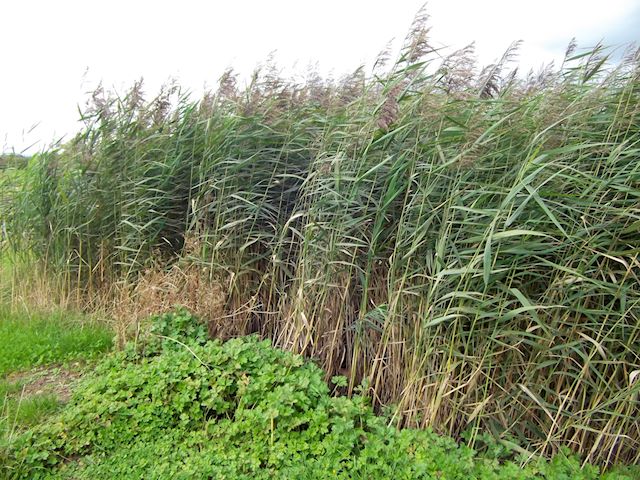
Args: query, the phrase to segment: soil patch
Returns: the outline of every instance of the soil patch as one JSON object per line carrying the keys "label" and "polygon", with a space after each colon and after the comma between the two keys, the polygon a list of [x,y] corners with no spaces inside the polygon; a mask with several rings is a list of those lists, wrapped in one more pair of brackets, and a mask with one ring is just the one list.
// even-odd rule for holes
{"label": "soil patch", "polygon": [[6,377],[6,381],[12,383],[21,385],[21,390],[16,394],[25,397],[48,394],[56,396],[62,402],[67,402],[71,397],[73,387],[82,376],[85,364],[79,362],[75,362],[65,366],[48,366],[40,367],[26,371],[13,373]]}

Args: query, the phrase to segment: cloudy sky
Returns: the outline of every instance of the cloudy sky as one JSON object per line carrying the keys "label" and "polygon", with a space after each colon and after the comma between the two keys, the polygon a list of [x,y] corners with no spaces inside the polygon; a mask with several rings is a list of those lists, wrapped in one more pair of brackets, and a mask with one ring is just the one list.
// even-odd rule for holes
{"label": "cloudy sky", "polygon": [[[78,106],[83,104],[87,93],[101,81],[107,87],[121,90],[142,76],[150,94],[170,77],[197,94],[214,83],[227,66],[246,74],[275,51],[275,59],[285,72],[303,71],[311,64],[318,64],[319,71],[336,76],[352,71],[361,64],[369,64],[392,39],[399,43],[424,0],[351,0],[326,0],[313,2],[276,0],[237,0],[233,2],[140,0],[81,1],[71,0],[5,0],[0,3],[0,150],[20,152],[32,145],[31,152],[77,130]],[[498,57],[513,40],[524,40],[519,59],[524,68],[537,68],[544,62],[561,58],[570,39],[575,36],[582,47],[590,47],[602,39],[608,46],[640,41],[640,0],[539,0],[535,2],[511,0],[431,0],[428,5],[433,44],[458,48],[475,40],[480,63],[488,63]]]}

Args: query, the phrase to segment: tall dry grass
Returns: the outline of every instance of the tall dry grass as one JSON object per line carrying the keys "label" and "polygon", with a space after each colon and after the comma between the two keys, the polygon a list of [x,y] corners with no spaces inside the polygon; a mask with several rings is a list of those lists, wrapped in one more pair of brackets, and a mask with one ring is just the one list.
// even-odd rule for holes
{"label": "tall dry grass", "polygon": [[592,462],[639,462],[640,281],[640,58],[636,50],[612,67],[602,46],[581,53],[571,44],[563,64],[521,77],[512,70],[516,43],[495,64],[479,70],[471,46],[446,56],[429,45],[424,15],[414,25],[398,60],[368,77],[361,68],[337,82],[311,75],[303,85],[277,77],[270,68],[256,73],[248,87],[240,89],[231,70],[224,75],[218,90],[195,102],[174,86],[146,101],[139,83],[124,97],[97,91],[84,114],[85,128],[72,142],[31,159],[22,186],[7,203],[8,250],[32,258],[56,279],[56,291],[88,307],[108,307],[121,321],[122,336],[137,330],[137,317],[182,302],[208,318],[213,332],[224,337],[257,331],[280,346],[315,358],[330,374],[347,374],[352,389],[366,378],[376,406],[389,409],[397,425],[428,426],[475,443],[479,432],[489,432],[501,441],[532,454],[549,454],[566,444]]}

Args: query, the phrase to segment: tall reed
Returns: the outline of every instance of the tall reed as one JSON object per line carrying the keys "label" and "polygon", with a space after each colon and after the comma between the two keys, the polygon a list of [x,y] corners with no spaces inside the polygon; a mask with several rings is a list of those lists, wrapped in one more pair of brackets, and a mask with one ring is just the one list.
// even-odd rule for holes
{"label": "tall reed", "polygon": [[509,69],[518,45],[513,45],[497,63],[479,71],[475,65],[472,45],[446,57],[429,46],[425,18],[420,16],[393,66],[368,77],[361,68],[338,82],[311,76],[303,85],[275,76],[272,70],[257,72],[249,86],[238,90],[232,71],[226,73],[217,92],[195,102],[173,85],[147,102],[138,83],[125,97],[98,91],[84,114],[85,129],[70,143],[30,159],[22,190],[13,194],[7,208],[10,249],[34,256],[60,286],[85,303],[124,284],[126,297],[153,271],[171,272],[173,286],[187,276],[203,276],[198,288],[223,289],[223,308],[209,311],[212,330],[228,336],[258,331],[282,347],[316,358],[329,373],[348,375],[350,390],[365,380],[376,405],[388,409],[397,425],[429,426],[479,445],[485,431],[529,454],[549,454],[565,444],[597,463],[640,461],[640,282],[640,57],[635,50],[614,68],[607,65],[607,50],[600,46],[580,54],[571,45],[563,65],[523,77]]}

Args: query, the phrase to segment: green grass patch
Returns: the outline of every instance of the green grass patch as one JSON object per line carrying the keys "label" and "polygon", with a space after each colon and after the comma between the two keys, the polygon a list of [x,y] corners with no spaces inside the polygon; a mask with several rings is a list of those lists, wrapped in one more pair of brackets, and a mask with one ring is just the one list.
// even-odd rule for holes
{"label": "green grass patch", "polygon": [[34,314],[16,313],[5,309],[0,311],[0,376],[4,376],[11,372],[30,368],[38,365],[67,362],[72,360],[93,358],[111,348],[113,334],[106,326],[69,313]]}
{"label": "green grass patch", "polygon": [[61,405],[61,401],[59,397],[53,393],[45,393],[28,396],[21,396],[21,388],[17,385],[0,382],[0,444],[9,441],[11,436],[22,430],[36,425],[47,417],[53,414],[59,410]]}
{"label": "green grass patch", "polygon": [[[94,359],[111,348],[112,334],[107,327],[85,317],[67,313],[34,314],[23,311],[13,311],[5,308],[0,310],[0,444],[5,444],[25,429],[35,426],[57,411],[68,397],[68,385],[77,375],[76,371],[83,368],[81,361]],[[69,365],[73,361],[73,366],[66,368],[59,365]]]}

